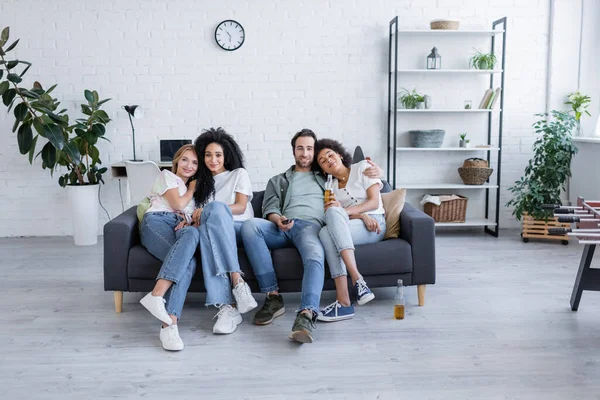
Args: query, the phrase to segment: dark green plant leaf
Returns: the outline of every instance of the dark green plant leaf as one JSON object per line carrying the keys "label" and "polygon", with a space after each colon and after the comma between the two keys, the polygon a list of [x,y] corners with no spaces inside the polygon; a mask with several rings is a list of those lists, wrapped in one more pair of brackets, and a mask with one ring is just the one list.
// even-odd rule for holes
{"label": "dark green plant leaf", "polygon": [[46,91],[46,94],[48,94],[52,92],[57,86],[57,84],[56,84],[52,86]]}
{"label": "dark green plant leaf", "polygon": [[13,125],[12,131],[13,133],[17,131],[17,127],[18,129],[20,122],[21,124],[21,121],[17,119],[17,121],[16,119]]}
{"label": "dark green plant leaf", "polygon": [[0,34],[0,47],[2,47],[5,45],[9,38],[9,27],[5,27]]}
{"label": "dark green plant leaf", "polygon": [[18,75],[21,77],[23,77],[31,66],[31,64],[30,64]]}
{"label": "dark green plant leaf", "polygon": [[99,101],[97,105],[98,105],[98,107],[107,102],[111,100],[111,98],[107,98],[109,99],[105,99],[101,101]]}
{"label": "dark green plant leaf", "polygon": [[2,79],[4,71],[3,69],[0,69],[0,81]]}
{"label": "dark green plant leaf", "polygon": [[11,82],[17,84],[21,82],[22,80],[20,76],[16,74],[12,73],[10,73],[7,75],[7,79]]}
{"label": "dark green plant leaf", "polygon": [[67,183],[67,177],[65,176],[60,176],[58,180],[59,185],[62,187],[66,187]]}
{"label": "dark green plant leaf", "polygon": [[86,99],[89,103],[90,105],[93,104],[94,98],[94,96],[92,92],[88,90],[85,90],[84,93],[84,95]]}
{"label": "dark green plant leaf", "polygon": [[83,113],[90,116],[92,115],[92,111],[88,105],[82,104],[81,105],[82,113]]}
{"label": "dark green plant leaf", "polygon": [[24,155],[30,152],[33,141],[33,135],[32,130],[30,124],[23,124],[18,131],[17,137],[19,149],[20,153]]}
{"label": "dark green plant leaf", "polygon": [[29,159],[30,165],[32,164],[36,146],[39,135],[36,135],[33,139],[29,153]]}
{"label": "dark green plant leaf", "polygon": [[35,89],[38,89],[43,90],[43,88],[41,84],[37,81],[35,81],[33,85],[34,90]]}
{"label": "dark green plant leaf", "polygon": [[90,156],[92,160],[92,164],[97,164],[95,163],[99,162],[99,150],[94,146],[90,146],[88,150]]}
{"label": "dark green plant leaf", "polygon": [[71,163],[75,164],[79,164],[81,161],[81,157],[80,153],[77,148],[77,146],[70,142],[66,143],[62,150],[70,159]]}
{"label": "dark green plant leaf", "polygon": [[5,53],[10,51],[15,48],[18,43],[20,39],[17,39],[16,41],[11,44],[8,48],[4,49],[4,51]]}
{"label": "dark green plant leaf", "polygon": [[105,129],[104,125],[98,124],[94,124],[92,127],[92,131],[96,137],[99,137],[104,135],[105,133]]}
{"label": "dark green plant leaf", "polygon": [[26,102],[22,102],[16,106],[14,110],[14,114],[15,118],[19,121],[23,121],[25,118],[27,114],[28,110],[27,104]]}
{"label": "dark green plant leaf", "polygon": [[101,122],[105,124],[111,121],[108,115],[105,111],[101,110],[96,110],[93,115]]}
{"label": "dark green plant leaf", "polygon": [[4,81],[0,83],[0,95],[3,95],[9,88],[9,83],[8,81]]}
{"label": "dark green plant leaf", "polygon": [[90,131],[86,131],[81,137],[82,138],[84,142],[88,143],[90,145],[94,145],[97,143],[98,139],[98,138],[94,133]]}
{"label": "dark green plant leaf", "polygon": [[19,94],[30,99],[39,99],[40,97],[40,95],[34,92],[30,91],[26,89],[19,89]]}
{"label": "dark green plant leaf", "polygon": [[16,95],[16,90],[11,88],[11,89],[6,90],[2,96],[4,105],[7,106],[9,106],[14,99]]}
{"label": "dark green plant leaf", "polygon": [[13,60],[6,63],[6,68],[9,70],[17,66],[19,62],[19,60]]}
{"label": "dark green plant leaf", "polygon": [[56,164],[56,162],[57,157],[56,150],[57,150],[53,144],[49,142],[43,147],[42,151],[41,156],[42,154],[43,167],[53,169]]}
{"label": "dark green plant leaf", "polygon": [[98,172],[100,174],[106,173],[107,172],[107,168],[105,167],[103,167],[99,169]]}
{"label": "dark green plant leaf", "polygon": [[34,120],[34,126],[40,135],[48,139],[57,150],[62,150],[65,144],[65,140],[64,136],[63,131],[59,125],[53,124],[43,124],[41,133],[38,129]]}

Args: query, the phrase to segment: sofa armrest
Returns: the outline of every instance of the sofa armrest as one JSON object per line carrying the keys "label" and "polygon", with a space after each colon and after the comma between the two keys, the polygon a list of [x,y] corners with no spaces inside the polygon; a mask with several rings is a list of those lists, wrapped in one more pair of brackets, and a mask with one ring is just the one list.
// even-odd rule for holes
{"label": "sofa armrest", "polygon": [[435,223],[433,219],[422,211],[407,203],[406,202],[400,216],[400,238],[410,242],[413,261],[412,281],[412,285],[434,284],[436,274],[435,267]]}
{"label": "sofa armrest", "polygon": [[129,252],[134,245],[140,241],[139,236],[138,221],[136,213],[136,207],[132,207],[121,214],[104,225],[104,289],[107,291],[111,290],[118,291],[128,291],[128,284],[127,267]]}

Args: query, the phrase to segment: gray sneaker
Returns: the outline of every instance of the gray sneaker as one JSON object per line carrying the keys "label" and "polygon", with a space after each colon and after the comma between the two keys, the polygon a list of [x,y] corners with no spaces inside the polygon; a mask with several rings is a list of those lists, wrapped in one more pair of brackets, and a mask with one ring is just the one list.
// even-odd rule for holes
{"label": "gray sneaker", "polygon": [[281,316],[285,313],[285,309],[282,296],[280,295],[267,295],[264,303],[260,310],[254,315],[253,323],[257,325],[265,325],[269,324],[273,322],[274,318]]}
{"label": "gray sneaker", "polygon": [[302,343],[313,343],[312,332],[315,327],[315,315],[310,316],[303,313],[298,313],[298,314],[293,325],[292,331],[289,336],[290,339]]}

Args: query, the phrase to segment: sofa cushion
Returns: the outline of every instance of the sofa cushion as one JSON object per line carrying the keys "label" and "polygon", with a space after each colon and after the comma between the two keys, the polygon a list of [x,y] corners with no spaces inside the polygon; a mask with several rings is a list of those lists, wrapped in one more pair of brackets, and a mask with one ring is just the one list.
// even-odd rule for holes
{"label": "sofa cushion", "polygon": [[406,195],[406,189],[397,189],[389,193],[385,193],[381,195],[383,206],[385,210],[386,228],[384,239],[397,238],[399,237],[400,229],[400,215],[404,207]]}
{"label": "sofa cushion", "polygon": [[254,215],[257,218],[262,218],[262,205],[264,197],[264,191],[260,191],[256,192],[257,191],[253,192],[253,197],[251,201],[252,207],[253,207]]}

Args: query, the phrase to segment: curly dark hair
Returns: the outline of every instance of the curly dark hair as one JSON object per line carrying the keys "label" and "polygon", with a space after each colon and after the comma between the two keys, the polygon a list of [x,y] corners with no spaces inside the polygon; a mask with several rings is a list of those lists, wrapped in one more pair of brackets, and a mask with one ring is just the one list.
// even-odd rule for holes
{"label": "curly dark hair", "polygon": [[343,146],[342,144],[335,140],[331,139],[321,139],[316,142],[315,147],[313,165],[313,169],[324,173],[324,172],[318,163],[318,156],[320,152],[324,149],[330,149],[337,153],[341,156],[343,165],[348,168],[350,168],[352,164],[352,157]]}
{"label": "curly dark hair", "polygon": [[243,153],[233,137],[220,127],[218,128],[212,128],[205,130],[195,141],[195,148],[199,161],[197,175],[196,173],[197,181],[194,197],[197,206],[203,206],[215,193],[215,184],[213,176],[204,161],[206,148],[213,143],[219,144],[223,148],[224,168],[230,171],[240,168],[244,168],[243,161]]}

